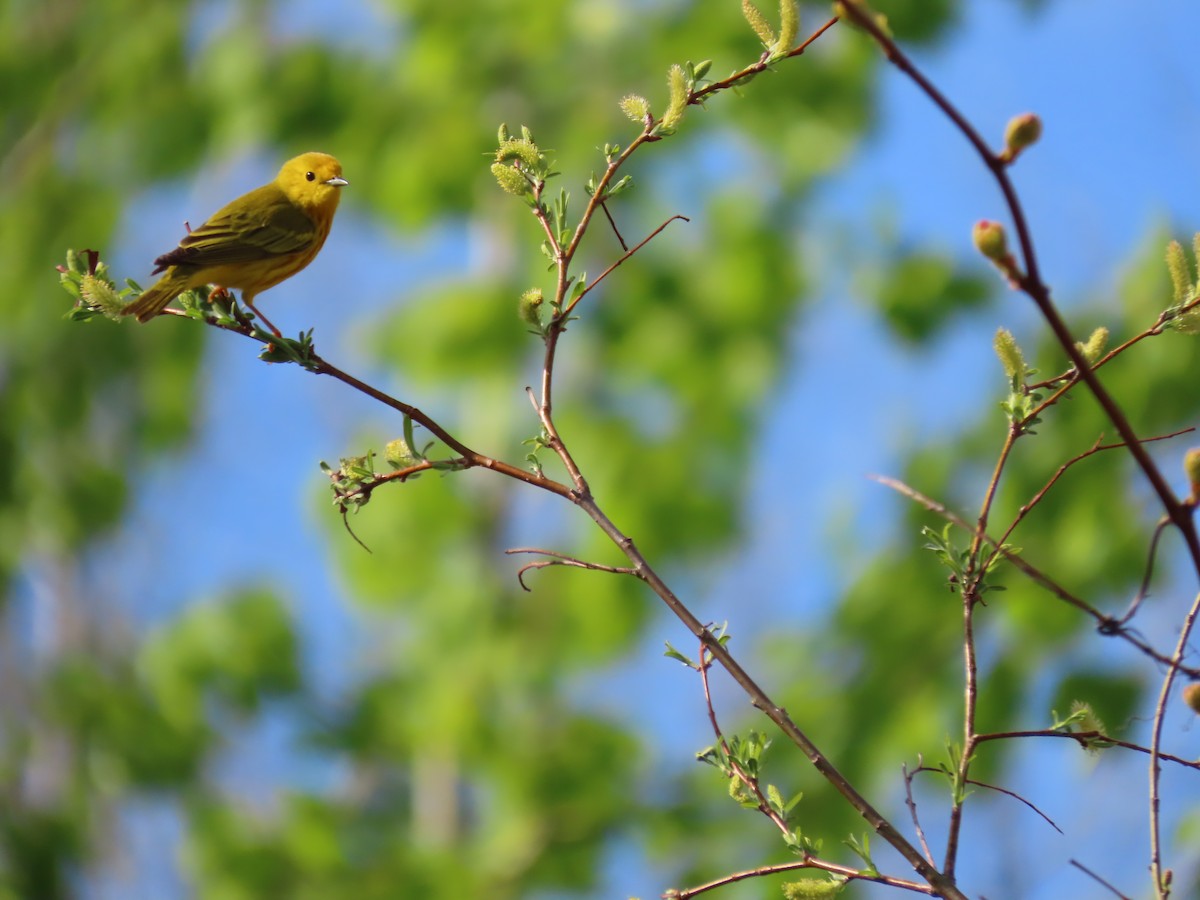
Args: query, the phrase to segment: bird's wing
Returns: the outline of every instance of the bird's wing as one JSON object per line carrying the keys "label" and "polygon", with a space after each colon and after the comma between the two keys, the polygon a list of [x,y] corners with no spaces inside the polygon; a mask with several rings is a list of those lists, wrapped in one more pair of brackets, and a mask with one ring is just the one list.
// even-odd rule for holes
{"label": "bird's wing", "polygon": [[313,221],[299,209],[285,199],[273,184],[249,194],[219,211],[203,225],[185,236],[178,247],[155,259],[155,274],[172,265],[206,267],[254,261],[299,252],[310,245],[317,227]]}

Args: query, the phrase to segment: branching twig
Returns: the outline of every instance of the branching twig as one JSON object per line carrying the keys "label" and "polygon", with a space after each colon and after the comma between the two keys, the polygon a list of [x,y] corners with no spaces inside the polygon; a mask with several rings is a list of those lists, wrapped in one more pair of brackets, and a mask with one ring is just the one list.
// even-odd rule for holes
{"label": "branching twig", "polygon": [[[1117,618],[1104,614],[1087,602],[1071,593],[1022,557],[1003,547],[995,538],[985,535],[985,542],[998,549],[999,555],[1033,581],[1058,598],[1087,614],[1097,622],[1097,630],[1104,636],[1117,636],[1128,642],[1142,653],[1159,663],[1196,679],[1200,679],[1200,669],[1184,665],[1179,661],[1160,652],[1138,638]],[[906,496],[960,528],[968,532],[972,531],[972,526],[942,504],[896,479],[887,476],[871,475],[872,479]]]}
{"label": "branching twig", "polygon": [[[917,68],[871,16],[866,13],[855,0],[844,0],[842,6],[850,17],[870,35],[891,62],[911,79],[949,119],[971,144],[996,181],[1011,216],[1021,249],[1025,272],[1017,272],[1013,282],[1032,299],[1075,369],[1120,435],[1132,457],[1157,496],[1167,517],[1183,536],[1194,571],[1200,574],[1200,539],[1188,505],[1177,497],[1139,439],[1124,412],[1104,386],[1081,351],[1053,302],[1048,288],[1042,280],[1031,233],[1024,211],[1007,171],[1008,162],[992,151],[962,114]],[[1162,863],[1159,806],[1159,773],[1158,758],[1163,720],[1172,685],[1200,609],[1199,597],[1186,615],[1172,663],[1164,677],[1156,709],[1151,748],[1150,791],[1151,870],[1156,892],[1165,899],[1171,892]]]}
{"label": "branching twig", "polygon": [[869,875],[850,868],[813,860],[797,861],[764,866],[729,874],[693,888],[671,890],[661,895],[666,900],[686,900],[740,881],[779,874],[784,872],[811,869],[823,871],[844,876],[848,881],[853,880],[871,882],[926,895],[933,895],[935,891],[928,885],[904,880],[882,875]]}
{"label": "branching twig", "polygon": [[1124,616],[1119,620],[1123,625],[1131,620],[1139,608],[1141,603],[1148,594],[1150,582],[1153,576],[1156,552],[1160,538],[1166,527],[1172,523],[1164,517],[1156,524],[1148,551],[1148,557],[1142,580],[1136,594]]}
{"label": "branching twig", "polygon": [[[1102,444],[1103,435],[1100,436],[1091,448],[1064,462],[1049,480],[1028,502],[1021,506],[1013,520],[999,539],[999,545],[1005,544],[1016,528],[1024,519],[1044,498],[1049,491],[1065,473],[1071,467],[1094,454],[1107,450],[1124,448],[1124,441],[1110,444]],[[1170,433],[1141,439],[1143,443],[1162,441],[1195,431],[1195,427],[1187,427]]]}
{"label": "branching twig", "polygon": [[1060,834],[1064,834],[1062,829],[1046,814],[1030,801],[1013,791],[999,786],[973,779],[966,779],[966,783],[1004,794],[1022,803],[1038,815]]}
{"label": "branching twig", "polygon": [[922,757],[918,755],[918,768],[912,772],[908,771],[907,763],[902,764],[902,770],[906,796],[906,804],[909,808],[914,827],[926,859],[933,865],[933,857],[923,829],[920,823],[912,790],[913,775],[925,770]]}
{"label": "branching twig", "polygon": [[[1181,306],[1160,312],[1155,321],[1150,327],[1113,348],[1091,364],[1092,371],[1099,369],[1138,343],[1148,338],[1162,334],[1168,322],[1176,319],[1200,306],[1200,293]],[[1078,371],[1073,367],[1066,372],[1053,378],[1028,385],[1030,390],[1034,390],[1058,386],[1057,390],[1034,409],[1029,418],[1035,417],[1057,402],[1062,396],[1079,382]]]}
{"label": "branching twig", "polygon": [[527,564],[518,571],[517,576],[520,585],[527,592],[531,590],[525,582],[523,577],[525,572],[552,566],[562,566],[575,567],[583,569],[638,577],[636,570],[628,567],[618,567],[582,560],[562,553],[542,548],[525,547],[521,548],[511,548],[504,551],[508,555],[526,553],[543,555],[553,558]]}
{"label": "branching twig", "polygon": [[[704,88],[693,92],[688,100],[689,104],[697,105],[702,103],[709,95],[738,86],[749,78],[768,70],[773,63],[764,54],[764,58],[722,80],[711,83]],[[840,20],[835,16],[821,26],[802,43],[775,61],[793,58],[801,55],[829,29]]]}
{"label": "branching twig", "polygon": [[669,218],[655,229],[645,238],[632,248],[627,250],[584,289],[563,311],[563,316],[569,316],[581,300],[589,293],[613,271],[641,249],[652,240],[674,221],[679,220],[686,222],[691,222],[688,217],[677,213]]}
{"label": "branching twig", "polygon": [[711,666],[711,655],[707,647],[701,642],[699,657],[698,670],[701,677],[703,693],[708,717],[716,739],[729,759],[730,768],[741,783],[753,793],[758,805],[758,811],[769,818],[784,836],[791,832],[788,824],[779,813],[772,809],[759,784],[759,780],[747,773],[737,761],[732,758],[729,746],[719,725],[712,699],[708,675],[708,671]]}
{"label": "branching twig", "polygon": [[[1073,740],[1086,750],[1094,741],[1145,754],[1151,754],[1150,748],[1115,738],[1096,730],[1089,731],[1069,732],[1048,729],[1016,731],[981,734],[976,737],[976,745],[991,741],[1036,737],[1060,738]],[[1191,760],[1171,754],[1160,753],[1159,758],[1195,770],[1200,770],[1200,760]]]}

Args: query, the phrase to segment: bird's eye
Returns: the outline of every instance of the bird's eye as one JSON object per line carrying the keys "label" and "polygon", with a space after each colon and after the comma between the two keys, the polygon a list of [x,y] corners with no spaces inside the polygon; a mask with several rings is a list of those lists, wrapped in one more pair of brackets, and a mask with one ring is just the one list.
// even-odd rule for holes
{"label": "bird's eye", "polygon": [[315,180],[315,175],[313,171],[308,171],[305,176],[307,180],[311,182]]}

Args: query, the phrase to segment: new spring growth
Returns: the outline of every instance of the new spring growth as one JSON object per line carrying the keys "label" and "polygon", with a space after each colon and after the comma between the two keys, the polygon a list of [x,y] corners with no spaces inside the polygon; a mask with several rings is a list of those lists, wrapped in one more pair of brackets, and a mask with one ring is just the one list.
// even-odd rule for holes
{"label": "new spring growth", "polygon": [[501,125],[498,134],[499,145],[491,171],[502,189],[517,196],[524,196],[530,193],[534,182],[544,181],[549,173],[545,157],[535,143],[529,130],[522,127],[522,138],[509,138],[506,126]]}
{"label": "new spring growth", "polygon": [[1186,704],[1196,713],[1200,713],[1200,682],[1193,682],[1185,686],[1182,693],[1183,698]]}
{"label": "new spring growth", "polygon": [[[1200,287],[1193,279],[1192,266],[1182,245],[1177,241],[1171,241],[1167,246],[1165,259],[1172,282],[1173,296],[1173,306],[1168,311],[1172,327],[1185,334],[1200,334],[1200,312],[1194,308],[1180,315],[1180,309],[1193,301]],[[1194,236],[1193,244],[1195,257],[1200,261],[1200,232]]]}
{"label": "new spring growth", "polygon": [[649,104],[644,97],[637,95],[628,95],[620,101],[620,107],[623,113],[632,121],[639,124],[644,124],[651,116]]}
{"label": "new spring growth", "polygon": [[1193,506],[1200,502],[1200,448],[1193,448],[1185,454],[1183,462],[1184,471],[1189,483],[1191,494],[1187,502]]}
{"label": "new spring growth", "polygon": [[671,67],[668,74],[669,100],[668,106],[656,130],[656,134],[665,136],[675,132],[682,119],[688,103],[689,91],[687,76],[682,66],[676,64]]}
{"label": "new spring growth", "polygon": [[122,299],[111,283],[105,278],[96,274],[89,273],[82,276],[80,284],[80,290],[82,299],[86,305],[101,312],[106,316],[115,320],[120,320],[126,301]]}
{"label": "new spring growth", "polygon": [[832,900],[840,895],[845,885],[845,878],[814,878],[783,884],[782,889],[784,900]]}
{"label": "new spring growth", "polygon": [[[1191,265],[1181,244],[1174,240],[1168,244],[1166,254],[1166,261],[1172,282],[1173,292],[1173,298],[1176,305],[1182,305],[1190,299],[1196,288],[1194,283]],[[1200,235],[1197,235],[1199,245]]]}
{"label": "new spring growth", "polygon": [[1109,332],[1106,327],[1100,326],[1093,331],[1086,342],[1076,342],[1075,346],[1089,364],[1093,364],[1102,356],[1106,349],[1109,336]]}
{"label": "new spring growth", "polygon": [[420,462],[422,458],[413,449],[405,438],[401,437],[388,442],[385,446],[384,457],[386,462],[395,470],[409,467]]}
{"label": "new spring growth", "polygon": [[1018,281],[1020,274],[1017,269],[1015,260],[1008,249],[1006,233],[1002,224],[989,220],[980,220],[974,226],[972,232],[973,243],[982,255],[994,263],[1012,284]]}
{"label": "new spring growth", "polygon": [[799,32],[799,14],[794,0],[780,0],[780,33],[776,35],[764,16],[750,0],[742,0],[742,9],[743,15],[765,48],[767,61],[773,61],[786,55],[791,49]]}
{"label": "new spring growth", "polygon": [[1005,132],[1005,148],[999,155],[999,159],[1006,164],[1012,164],[1022,151],[1038,141],[1042,133],[1042,122],[1036,114],[1026,113],[1014,117],[1008,122]]}
{"label": "new spring growth", "polygon": [[1006,375],[1016,388],[1024,379],[1027,371],[1027,367],[1022,353],[1012,333],[1004,328],[998,328],[995,334],[993,342],[994,351],[999,359]]}
{"label": "new spring growth", "polygon": [[541,318],[541,309],[544,298],[542,290],[535,287],[524,292],[521,296],[519,302],[519,312],[521,319],[534,328],[540,334],[543,329],[543,324]]}

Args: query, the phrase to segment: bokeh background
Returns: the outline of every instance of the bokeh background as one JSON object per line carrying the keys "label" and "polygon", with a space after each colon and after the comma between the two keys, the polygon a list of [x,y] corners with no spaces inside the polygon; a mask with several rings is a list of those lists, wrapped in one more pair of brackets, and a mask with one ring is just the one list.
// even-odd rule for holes
{"label": "bokeh background", "polygon": [[[696,676],[661,654],[666,640],[693,654],[686,632],[633,580],[557,568],[532,574],[523,593],[505,547],[539,545],[614,564],[619,556],[573,508],[481,472],[429,477],[380,493],[351,523],[370,554],[343,530],[317,463],[379,449],[402,428],[395,416],[337,383],[257,360],[253,343],[185,321],[69,324],[54,270],[68,247],[99,249],[116,277],[148,282],[152,259],[225,201],[271,177],[282,159],[311,148],[339,155],[350,183],[326,249],[310,269],[263,297],[267,314],[290,334],[310,328],[327,359],[428,412],[473,446],[519,463],[538,429],[522,389],[537,379],[541,347],[515,315],[520,292],[549,283],[534,221],[487,173],[498,124],[530,125],[577,205],[604,143],[631,139],[616,101],[636,91],[662,111],[670,63],[711,58],[717,78],[756,59],[760,49],[735,2],[284,2],[161,4],[13,0],[0,9],[0,505],[0,895],[13,898],[642,897],[790,857],[767,821],[735,807],[717,773],[693,760],[712,741]],[[970,224],[1004,213],[993,185],[958,134],[860,37],[839,25],[804,56],[689,113],[679,134],[640,152],[629,166],[637,187],[612,207],[626,237],[636,240],[673,213],[688,215],[606,281],[563,341],[557,398],[560,425],[604,507],[704,619],[729,623],[735,652],[835,760],[903,826],[902,762],[939,761],[960,725],[960,608],[918,533],[931,520],[865,477],[888,472],[969,514],[1003,441],[1005,380],[989,346],[998,325],[1012,329],[1045,374],[1063,369],[1026,300],[1007,290],[970,249]],[[1048,279],[1082,340],[1098,324],[1125,338],[1147,326],[1169,301],[1162,246],[1200,228],[1200,79],[1193,58],[1200,9],[1187,0],[1159,3],[884,2],[895,32],[935,81],[996,142],[1011,114],[1038,111],[1047,133],[1015,168]],[[972,896],[1045,898],[1103,893],[1068,862],[1075,858],[1135,897],[1146,891],[1145,758],[1132,754],[1089,757],[1067,740],[988,747],[978,775],[1028,797],[1063,833],[1011,798],[981,791],[970,800],[961,880]],[[1089,701],[1124,738],[1144,742],[1161,671],[1013,576],[979,618],[985,727],[1042,728],[1076,699]],[[1124,458],[1114,452],[1080,466],[1013,538],[1030,559],[1105,609],[1120,610],[1138,583],[1156,510]],[[1196,424],[1195,340],[1169,332],[1104,371],[1143,434]],[[1106,426],[1081,394],[1021,447],[1000,498],[1009,514]],[[844,862],[843,837],[864,831],[795,753],[777,741],[765,776],[787,793],[804,791],[801,824]],[[1165,810],[1179,894],[1196,889],[1196,780],[1168,769]],[[1168,539],[1141,629],[1164,648],[1196,587]],[[945,785],[928,775],[916,797],[932,842],[944,841]],[[717,707],[729,732],[766,725],[717,677]],[[1194,757],[1198,733],[1182,706],[1168,718],[1169,749]],[[611,233],[596,228],[585,247],[586,271],[600,272],[620,251]],[[719,897],[779,897],[774,879],[741,883]],[[1166,472],[1177,473],[1187,438],[1155,446]],[[828,16],[827,5],[803,6],[805,34]],[[881,868],[905,870],[877,845]]]}

